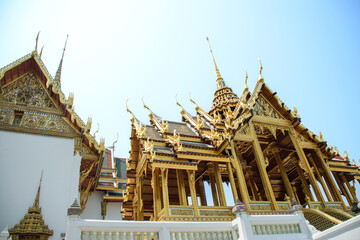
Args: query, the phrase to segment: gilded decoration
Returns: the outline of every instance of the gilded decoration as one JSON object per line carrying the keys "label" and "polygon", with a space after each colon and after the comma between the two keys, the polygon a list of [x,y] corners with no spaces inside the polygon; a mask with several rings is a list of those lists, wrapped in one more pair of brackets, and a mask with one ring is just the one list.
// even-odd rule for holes
{"label": "gilded decoration", "polygon": [[25,112],[20,126],[30,128],[40,129],[54,131],[64,133],[75,133],[75,131],[63,120],[61,116],[54,115],[48,114],[33,113],[27,112],[26,114]]}
{"label": "gilded decoration", "polygon": [[172,216],[176,215],[183,216],[192,216],[194,215],[194,211],[191,209],[171,209],[171,214]]}
{"label": "gilded decoration", "polygon": [[52,109],[56,109],[56,107],[46,92],[33,73],[28,73],[17,80],[7,85],[2,88],[2,94],[0,94],[0,102],[3,102],[15,104],[43,108]]}
{"label": "gilded decoration", "polygon": [[9,109],[4,109],[0,108],[0,123],[6,124],[10,124],[11,119],[13,119],[13,117],[14,111]]}
{"label": "gilded decoration", "polygon": [[272,210],[270,204],[250,204],[250,210],[257,211],[270,211]]}
{"label": "gilded decoration", "polygon": [[260,96],[257,101],[253,109],[254,113],[257,115],[268,117],[276,118],[279,119],[283,119],[282,117],[262,96]]}
{"label": "gilded decoration", "polygon": [[215,210],[199,210],[200,216],[230,216],[232,215],[231,211],[227,211]]}

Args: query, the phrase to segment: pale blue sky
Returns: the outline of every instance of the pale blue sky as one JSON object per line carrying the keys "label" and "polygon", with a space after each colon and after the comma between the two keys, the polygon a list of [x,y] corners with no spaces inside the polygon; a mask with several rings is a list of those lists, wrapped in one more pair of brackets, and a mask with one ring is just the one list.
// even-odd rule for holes
{"label": "pale blue sky", "polygon": [[296,106],[305,126],[315,133],[322,131],[324,138],[328,143],[338,147],[341,154],[347,149],[350,159],[360,159],[359,136],[359,120],[360,86],[359,81],[360,5],[358,1],[145,1],[0,1],[0,63],[1,67],[31,52],[34,48],[36,34],[40,30],[39,48],[44,45],[43,61],[54,76],[57,69],[66,35],[70,35],[64,60],[62,80],[63,90],[67,96],[70,91],[75,93],[75,109],[84,121],[90,115],[93,119],[93,132],[100,123],[99,137],[105,137],[107,146],[111,145],[119,132],[120,137],[116,147],[116,156],[128,157],[130,128],[129,114],[125,111],[125,100],[129,97],[129,107],[139,119],[148,123],[147,111],[142,108],[141,95],[155,113],[168,119],[181,120],[179,110],[175,103],[174,96],[178,92],[178,99],[187,111],[194,113],[194,109],[187,96],[189,91],[202,108],[210,109],[216,85],[214,71],[207,43],[204,39],[209,36],[218,66],[226,84],[239,94],[243,89],[246,68],[249,75],[249,86],[252,91],[258,77],[259,65],[257,58],[261,58],[264,69],[263,74],[265,81],[289,107]]}

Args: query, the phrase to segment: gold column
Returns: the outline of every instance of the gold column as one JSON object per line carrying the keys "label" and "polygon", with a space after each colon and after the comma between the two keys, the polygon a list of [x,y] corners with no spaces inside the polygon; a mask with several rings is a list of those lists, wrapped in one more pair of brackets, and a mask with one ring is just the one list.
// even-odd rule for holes
{"label": "gold column", "polygon": [[168,169],[166,168],[162,168],[161,171],[162,184],[163,202],[163,208],[165,208],[166,216],[169,216],[169,202],[168,185]]}
{"label": "gold column", "polygon": [[234,200],[234,204],[237,201],[238,197],[238,196],[235,183],[232,169],[231,164],[229,161],[227,164],[226,162],[227,167],[228,175],[232,191]]}
{"label": "gold column", "polygon": [[152,177],[151,184],[153,191],[153,199],[154,215],[153,217],[154,221],[157,221],[159,212],[160,212],[161,208],[160,189],[159,188],[160,185],[158,177],[159,176],[158,171],[158,169],[154,169],[152,173]]}
{"label": "gold column", "polygon": [[346,180],[343,174],[344,173],[337,173],[334,175],[338,175],[336,177],[338,181],[338,183],[349,204],[351,207],[353,203],[353,199],[350,193],[344,184],[345,181],[346,183]]}
{"label": "gold column", "polygon": [[143,221],[144,219],[144,214],[142,194],[143,182],[144,177],[142,175],[139,180],[140,180],[139,186],[138,203],[138,207],[139,205],[138,209],[139,213],[138,217],[140,221]]}
{"label": "gold column", "polygon": [[289,154],[290,161],[293,161],[298,173],[299,177],[301,181],[303,190],[305,195],[309,197],[310,201],[314,201],[314,199],[310,189],[308,185],[308,181],[307,181],[302,168],[301,169],[299,158],[298,160],[297,156],[295,152],[293,152]]}
{"label": "gold column", "polygon": [[207,204],[205,192],[203,180],[203,179],[202,175],[197,181],[198,182],[196,182],[198,186],[200,199],[201,205],[202,206],[207,206]]}
{"label": "gold column", "polygon": [[300,202],[299,198],[297,194],[297,190],[295,182],[292,182],[291,184],[294,196],[294,197],[299,204]]}
{"label": "gold column", "polygon": [[246,166],[245,171],[246,172],[245,176],[247,183],[250,187],[253,199],[251,200],[255,201],[259,201],[260,199],[258,193],[259,195],[259,192],[254,180],[253,177],[252,167],[250,166]]}
{"label": "gold column", "polygon": [[207,162],[208,170],[209,178],[211,187],[212,195],[214,206],[219,206],[219,202],[217,193],[216,184],[214,173],[214,169],[212,164],[210,161],[208,164]]}
{"label": "gold column", "polygon": [[316,153],[319,159],[322,166],[323,172],[325,176],[325,180],[329,187],[331,194],[332,192],[333,198],[336,201],[342,202],[341,203],[344,209],[346,209],[346,205],[345,204],[338,188],[332,176],[329,168],[325,161],[319,148],[317,148]]}
{"label": "gold column", "polygon": [[216,162],[213,163],[215,174],[215,178],[218,191],[220,206],[226,206],[226,201],[224,191],[222,179],[221,174],[218,163]]}
{"label": "gold column", "polygon": [[266,171],[265,160],[262,152],[261,147],[256,134],[255,129],[252,123],[249,123],[250,134],[252,137],[253,141],[253,145],[255,156],[256,161],[259,171],[262,182],[264,186],[265,193],[268,201],[271,203],[273,210],[277,211],[279,210],[276,201],[268,175]]}
{"label": "gold column", "polygon": [[321,185],[323,189],[328,200],[328,201],[332,201],[332,199],[328,189],[324,182],[324,181],[321,174],[310,153],[307,156],[307,157],[314,167],[315,172],[317,175]]}
{"label": "gold column", "polygon": [[357,202],[359,202],[355,192],[355,190],[346,179],[343,173],[340,174],[342,174],[341,178],[342,177],[346,185],[346,186],[350,193],[352,197],[352,199],[356,201]]}
{"label": "gold column", "polygon": [[231,148],[231,153],[232,155],[231,160],[232,164],[235,169],[236,173],[242,201],[245,205],[249,207],[249,204],[250,200],[248,191],[244,175],[240,162],[239,157],[238,159],[237,153],[235,147],[235,145],[233,141],[230,142]]}
{"label": "gold column", "polygon": [[291,200],[294,196],[292,189],[291,184],[289,180],[285,169],[283,165],[281,157],[279,153],[280,151],[278,147],[276,145],[274,142],[269,145],[270,151],[275,157],[276,162],[279,168],[281,176],[282,179],[288,196],[289,196]]}
{"label": "gold column", "polygon": [[316,180],[314,176],[311,168],[308,162],[304,152],[299,143],[297,138],[295,134],[295,129],[291,126],[290,128],[289,135],[297,153],[300,159],[300,160],[304,166],[305,170],[309,175],[309,179],[312,186],[314,190],[314,192],[319,202],[320,200],[322,207],[326,207],[326,203],[318,186]]}
{"label": "gold column", "polygon": [[187,205],[187,201],[185,189],[185,185],[183,173],[183,170],[179,169],[176,170],[177,178],[178,192],[180,205]]}
{"label": "gold column", "polygon": [[198,216],[199,214],[198,208],[198,204],[196,192],[195,183],[195,171],[193,170],[187,170],[189,182],[190,193],[191,195],[192,205],[194,208],[195,216]]}

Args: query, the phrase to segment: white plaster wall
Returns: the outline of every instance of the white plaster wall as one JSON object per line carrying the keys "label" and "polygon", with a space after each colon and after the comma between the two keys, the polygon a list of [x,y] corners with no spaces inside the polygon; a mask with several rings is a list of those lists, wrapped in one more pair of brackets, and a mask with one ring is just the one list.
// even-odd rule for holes
{"label": "white plaster wall", "polygon": [[103,199],[103,194],[105,194],[101,191],[94,191],[89,198],[85,209],[81,216],[82,219],[96,219],[101,220],[103,219],[101,213],[101,203]]}
{"label": "white plaster wall", "polygon": [[107,205],[107,212],[105,220],[122,220],[122,216],[121,211],[122,203],[120,202],[109,202]]}
{"label": "white plaster wall", "polygon": [[42,170],[44,171],[40,197],[40,205],[45,223],[54,231],[54,235],[49,239],[60,239],[60,233],[66,233],[67,209],[72,203],[75,197],[79,197],[78,190],[78,184],[80,163],[81,159],[78,155],[73,156],[74,148],[74,143],[73,139],[37,135],[33,134],[29,134],[0,131],[0,229],[4,229],[8,224],[10,229],[21,220],[27,212],[29,207],[33,204],[37,191]]}

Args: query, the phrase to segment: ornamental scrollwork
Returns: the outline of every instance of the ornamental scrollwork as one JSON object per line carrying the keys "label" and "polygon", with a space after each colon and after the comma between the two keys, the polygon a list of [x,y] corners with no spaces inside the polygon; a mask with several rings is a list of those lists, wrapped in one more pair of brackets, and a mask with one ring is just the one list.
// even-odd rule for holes
{"label": "ornamental scrollwork", "polygon": [[36,129],[48,130],[57,132],[66,133],[74,133],[74,130],[63,120],[61,116],[49,114],[29,113],[25,113],[21,122],[21,127]]}
{"label": "ornamental scrollwork", "polygon": [[15,81],[7,85],[2,88],[2,93],[0,96],[0,102],[4,102],[28,106],[43,108],[52,109],[56,109],[56,107],[48,95],[43,87],[37,79],[33,73],[29,73]]}
{"label": "ornamental scrollwork", "polygon": [[187,216],[193,216],[194,214],[193,210],[183,209],[171,209],[171,215]]}
{"label": "ornamental scrollwork", "polygon": [[280,119],[282,119],[281,115],[261,96],[260,96],[257,101],[253,109],[254,113],[257,115],[262,116],[275,118]]}
{"label": "ornamental scrollwork", "polygon": [[13,117],[14,111],[7,109],[0,109],[0,123],[6,124],[10,124],[10,122]]}

